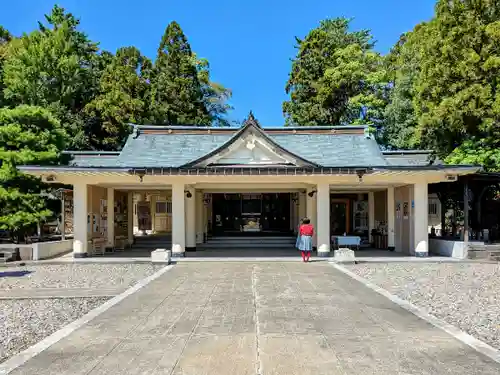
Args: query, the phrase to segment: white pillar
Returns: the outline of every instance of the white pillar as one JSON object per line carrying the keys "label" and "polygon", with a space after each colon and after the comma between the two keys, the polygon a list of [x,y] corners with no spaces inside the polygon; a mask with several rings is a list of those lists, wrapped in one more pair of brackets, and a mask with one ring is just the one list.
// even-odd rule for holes
{"label": "white pillar", "polygon": [[418,257],[424,257],[428,255],[428,184],[425,182],[422,182],[414,184],[414,199],[413,206],[414,213],[413,217],[414,233],[414,245],[415,255]]}
{"label": "white pillar", "polygon": [[66,240],[66,229],[65,224],[66,220],[65,209],[65,193],[64,190],[61,194],[61,203],[62,207],[61,214],[61,223],[62,225],[60,229],[61,235],[61,239],[62,241]]}
{"label": "white pillar", "polygon": [[203,194],[201,191],[197,191],[196,194],[196,213],[195,211],[196,217],[196,245],[201,244],[203,243],[204,231],[204,209],[205,209],[203,201]]}
{"label": "white pillar", "polygon": [[[317,247],[317,227],[316,223],[317,223],[316,217],[317,213],[317,191],[316,187],[314,187],[307,190],[307,194],[306,198],[307,202],[306,207],[306,215],[309,219],[315,230],[314,235],[312,240],[313,244],[313,247]],[[312,198],[309,194],[314,192]]]}
{"label": "white pillar", "polygon": [[394,187],[388,187],[387,192],[387,226],[388,242],[388,246],[389,250],[395,250],[395,200]]}
{"label": "white pillar", "polygon": [[203,242],[205,242],[207,238],[208,232],[208,226],[209,208],[210,202],[206,202],[204,201],[205,197],[204,193],[202,196],[203,202],[203,212],[202,210],[203,218]]}
{"label": "white pillar", "polygon": [[185,221],[185,205],[184,188],[184,184],[180,183],[172,184],[172,257],[183,257],[184,255],[186,244]]}
{"label": "white pillar", "polygon": [[73,246],[73,254],[74,258],[79,258],[86,257],[88,252],[87,247],[88,236],[87,231],[87,219],[88,213],[87,209],[88,201],[88,185],[83,183],[81,184],[75,184],[73,188],[73,200],[74,204],[73,223],[73,231],[74,235]]}
{"label": "white pillar", "polygon": [[330,189],[329,184],[322,183],[317,185],[317,222],[316,226],[317,230],[317,240],[318,256],[323,257],[328,257],[330,250]]}
{"label": "white pillar", "polygon": [[368,227],[369,233],[368,231],[368,236],[370,243],[373,243],[373,239],[371,234],[373,229],[375,228],[375,209],[374,196],[374,192],[369,192],[368,195]]}
{"label": "white pillar", "polygon": [[128,192],[127,197],[127,218],[128,222],[127,226],[128,230],[127,239],[128,244],[132,246],[134,238],[133,236],[134,230],[133,226],[134,222],[133,218],[134,218],[133,192]]}
{"label": "white pillar", "polygon": [[107,188],[107,246],[113,248],[114,248],[115,235],[114,231],[115,227],[114,204],[114,188]]}
{"label": "white pillar", "polygon": [[186,225],[185,223],[186,237],[186,251],[196,251],[196,194],[195,189],[190,188],[185,190],[189,191],[191,193],[191,197],[189,199],[186,195],[189,195],[186,193],[185,195]]}

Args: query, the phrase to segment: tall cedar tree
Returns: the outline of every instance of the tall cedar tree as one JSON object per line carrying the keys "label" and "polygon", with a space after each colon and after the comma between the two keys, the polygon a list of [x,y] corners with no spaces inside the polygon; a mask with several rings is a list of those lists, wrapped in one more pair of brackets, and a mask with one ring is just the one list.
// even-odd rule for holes
{"label": "tall cedar tree", "polygon": [[429,25],[431,29],[423,41],[420,49],[421,69],[416,87],[415,105],[419,119],[418,134],[421,140],[425,145],[434,149],[442,156],[449,156],[447,161],[451,163],[471,163],[483,165],[490,170],[500,170],[500,80],[500,0],[438,0],[436,7],[436,15]]}
{"label": "tall cedar tree", "polygon": [[46,198],[40,196],[42,186],[39,179],[22,173],[15,168],[19,165],[50,165],[58,162],[60,153],[64,146],[66,135],[56,118],[48,111],[39,107],[20,105],[13,109],[0,108],[0,229],[8,230],[14,240],[18,241],[22,240],[26,231],[32,226],[49,217],[52,213],[46,207]]}
{"label": "tall cedar tree", "polygon": [[96,44],[90,41],[84,33],[78,30],[79,21],[70,13],[66,13],[63,8],[55,6],[50,15],[46,15],[46,21],[47,25],[39,24],[39,29],[12,41],[9,45],[8,56],[4,65],[4,92],[6,99],[13,103],[41,106],[50,110],[61,122],[70,136],[72,141],[69,147],[76,148],[87,148],[88,144],[85,126],[80,112],[96,93],[98,89],[98,77],[102,63],[101,58],[97,53],[98,49]]}
{"label": "tall cedar tree", "polygon": [[93,131],[97,132],[91,140],[91,147],[103,150],[119,150],[123,145],[130,130],[127,123],[141,123],[146,115],[147,105],[146,101],[148,88],[148,79],[152,66],[149,59],[141,55],[140,51],[134,47],[124,47],[119,49],[105,69],[100,80],[100,93],[85,107],[86,113],[101,126]]}
{"label": "tall cedar tree", "polygon": [[285,89],[291,100],[283,102],[283,109],[287,125],[300,125],[307,126],[337,124],[369,119],[377,122],[386,100],[384,96],[387,86],[384,82],[382,58],[372,50],[373,46],[372,38],[368,30],[349,32],[350,19],[336,18],[322,21],[319,27],[311,30],[304,40],[296,38],[298,52],[296,57],[292,62],[292,69]]}
{"label": "tall cedar tree", "polygon": [[152,121],[157,124],[174,125],[210,125],[212,120],[208,109],[205,104],[204,95],[197,71],[196,62],[189,43],[178,23],[174,21],[168,25],[163,36],[160,44],[151,79],[151,105],[150,109]]}

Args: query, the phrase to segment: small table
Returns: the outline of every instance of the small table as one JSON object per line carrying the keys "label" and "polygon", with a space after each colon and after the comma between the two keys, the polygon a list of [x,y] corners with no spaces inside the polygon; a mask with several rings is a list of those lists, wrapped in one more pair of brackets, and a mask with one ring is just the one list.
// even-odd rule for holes
{"label": "small table", "polygon": [[348,247],[353,246],[358,250],[361,243],[361,238],[358,236],[332,236],[331,240],[335,250],[336,249],[340,248],[340,246],[344,246]]}

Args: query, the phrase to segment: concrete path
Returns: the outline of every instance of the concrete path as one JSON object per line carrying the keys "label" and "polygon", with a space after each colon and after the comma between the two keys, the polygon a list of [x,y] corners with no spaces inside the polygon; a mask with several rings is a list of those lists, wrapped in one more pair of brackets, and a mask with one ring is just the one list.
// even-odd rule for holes
{"label": "concrete path", "polygon": [[60,375],[99,374],[268,375],[405,374],[499,375],[500,365],[411,314],[325,263],[270,263],[182,263],[29,361],[12,374]]}

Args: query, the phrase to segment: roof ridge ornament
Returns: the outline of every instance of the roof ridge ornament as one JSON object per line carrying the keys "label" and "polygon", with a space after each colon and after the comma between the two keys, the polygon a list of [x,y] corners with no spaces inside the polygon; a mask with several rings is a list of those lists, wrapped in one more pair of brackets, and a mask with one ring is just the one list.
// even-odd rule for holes
{"label": "roof ridge ornament", "polygon": [[247,119],[244,120],[243,125],[244,127],[247,126],[251,125],[261,128],[261,126],[257,120],[256,119],[251,109],[250,111]]}

